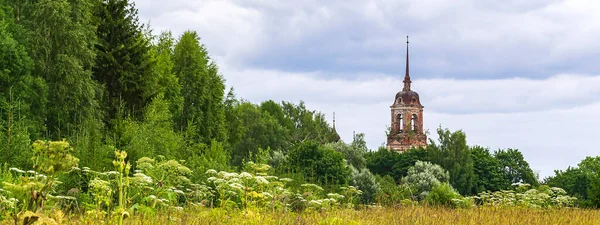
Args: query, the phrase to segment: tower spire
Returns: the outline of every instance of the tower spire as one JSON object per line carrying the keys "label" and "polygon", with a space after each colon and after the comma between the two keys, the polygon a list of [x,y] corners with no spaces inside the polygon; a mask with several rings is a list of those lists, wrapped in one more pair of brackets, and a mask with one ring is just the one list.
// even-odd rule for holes
{"label": "tower spire", "polygon": [[335,110],[333,113],[333,128],[335,131]]}
{"label": "tower spire", "polygon": [[406,48],[406,69],[405,73],[404,82],[403,80],[404,86],[403,91],[410,91],[411,86],[411,82],[409,72],[409,52],[408,45],[409,43],[408,38],[409,38],[407,35]]}
{"label": "tower spire", "polygon": [[334,134],[333,134],[334,136],[333,137],[335,142],[341,141],[339,140],[341,139],[335,127],[335,110],[333,113],[333,130]]}

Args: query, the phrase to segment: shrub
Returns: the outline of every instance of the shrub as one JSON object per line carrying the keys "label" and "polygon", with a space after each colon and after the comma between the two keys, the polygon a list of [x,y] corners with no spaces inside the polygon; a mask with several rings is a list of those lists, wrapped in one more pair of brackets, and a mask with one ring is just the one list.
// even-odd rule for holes
{"label": "shrub", "polygon": [[363,167],[360,171],[354,170],[350,181],[350,184],[357,187],[362,193],[360,200],[361,203],[366,204],[373,202],[376,195],[379,190],[379,185],[376,180],[375,176],[367,169]]}
{"label": "shrub", "polygon": [[446,171],[438,165],[433,164],[428,162],[417,161],[414,166],[409,168],[407,177],[402,178],[402,183],[407,185],[414,190],[413,195],[419,195],[419,200],[423,200],[426,197],[428,192],[432,190],[434,187],[439,185],[442,183],[448,183],[449,179],[449,175],[447,171]]}
{"label": "shrub", "polygon": [[455,206],[454,202],[452,201],[455,199],[460,199],[463,197],[455,191],[451,186],[450,184],[446,183],[441,183],[441,184],[434,186],[427,196],[426,197],[425,201],[430,205],[437,206]]}

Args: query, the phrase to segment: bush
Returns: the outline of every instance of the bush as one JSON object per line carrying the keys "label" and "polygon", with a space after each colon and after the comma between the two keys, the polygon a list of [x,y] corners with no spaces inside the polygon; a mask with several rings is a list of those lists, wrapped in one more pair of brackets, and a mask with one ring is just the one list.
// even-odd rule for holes
{"label": "bush", "polygon": [[352,179],[351,177],[350,184],[357,187],[358,189],[362,191],[361,200],[360,202],[364,204],[368,204],[372,202],[379,191],[379,185],[376,180],[375,176],[367,169],[364,168],[359,171],[357,170],[353,170]]}
{"label": "bush", "polygon": [[411,196],[410,191],[406,185],[399,186],[390,175],[381,176],[377,175],[376,180],[379,185],[379,189],[376,195],[377,203],[383,205],[388,206],[400,204],[404,200],[409,200],[410,202]]}
{"label": "bush", "polygon": [[287,157],[287,165],[289,170],[304,174],[305,177],[309,177],[321,184],[345,184],[349,181],[350,170],[344,161],[344,156],[340,153],[328,147],[322,146],[315,142],[307,141],[297,146],[291,150]]}
{"label": "bush", "polygon": [[451,186],[450,184],[446,183],[441,183],[441,184],[434,186],[429,193],[425,199],[425,200],[429,205],[438,206],[445,206],[454,207],[455,205],[453,201],[455,199],[460,199],[463,197],[455,191]]}
{"label": "bush", "polygon": [[447,171],[446,171],[438,165],[433,164],[428,162],[417,161],[414,166],[409,168],[407,177],[402,178],[402,183],[409,186],[411,188],[416,189],[413,194],[419,196],[419,200],[424,200],[428,192],[431,191],[434,187],[439,185],[442,183],[448,183],[449,179],[449,175]]}

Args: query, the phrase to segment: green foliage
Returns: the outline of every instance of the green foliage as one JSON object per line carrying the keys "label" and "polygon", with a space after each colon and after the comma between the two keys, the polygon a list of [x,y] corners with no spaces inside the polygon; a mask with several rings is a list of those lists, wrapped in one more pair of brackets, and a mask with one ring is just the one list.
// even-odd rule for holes
{"label": "green foliage", "polygon": [[314,111],[308,110],[305,106],[304,102],[301,101],[298,105],[288,102],[282,102],[281,107],[285,115],[285,122],[280,122],[280,124],[288,126],[287,130],[291,131],[290,136],[292,145],[303,142],[307,140],[311,140],[321,144],[334,142],[334,132],[325,119],[324,114]]}
{"label": "green foliage", "polygon": [[459,201],[463,197],[447,183],[441,183],[434,186],[429,193],[425,199],[425,201],[430,205],[436,206],[440,206],[455,207],[455,202]]}
{"label": "green foliage", "polygon": [[535,175],[527,162],[521,152],[517,149],[508,149],[506,150],[499,150],[494,153],[494,157],[500,162],[501,168],[504,168],[506,178],[511,184],[518,183],[523,183],[530,184],[536,186],[538,185],[538,181]]}
{"label": "green foliage", "polygon": [[568,194],[577,198],[576,204],[581,207],[593,207],[595,208],[600,207],[600,193],[600,176],[598,175],[600,170],[600,157],[587,157],[579,163],[577,167],[568,167],[565,171],[555,170],[555,176],[546,179],[546,184],[551,186],[563,188]]}
{"label": "green foliage", "polygon": [[334,150],[343,154],[347,163],[357,169],[364,169],[366,166],[366,161],[363,155],[366,151],[363,147],[353,143],[349,145],[341,141],[327,144],[324,145],[328,147],[334,149]]}
{"label": "green foliage", "polygon": [[149,86],[146,91],[146,96],[157,96],[162,95],[169,104],[170,112],[174,115],[180,115],[183,105],[183,97],[181,94],[181,86],[179,83],[179,79],[173,71],[174,64],[173,60],[174,50],[174,39],[170,31],[164,31],[157,37],[151,37],[156,43],[152,45],[149,53],[155,63],[153,68],[151,67],[153,75],[144,78],[152,81],[147,82]]}
{"label": "green foliage", "polygon": [[20,114],[22,103],[10,101],[0,105],[0,112],[5,112],[7,115],[0,115],[0,154],[3,162],[11,165],[30,168],[31,164],[29,160],[31,158],[30,143],[30,134],[27,128],[32,128],[28,125],[28,121],[24,115]]}
{"label": "green foliage", "polygon": [[178,76],[181,87],[182,85],[181,93],[184,99],[183,106],[183,110],[177,119],[180,130],[194,129],[193,136],[188,137],[195,142],[208,144],[211,140],[222,141],[226,140],[225,116],[224,109],[224,81],[222,77],[218,72],[218,68],[216,64],[212,62],[203,44],[200,44],[200,39],[195,31],[186,31],[181,36],[175,46],[173,58],[174,64],[173,71]]}
{"label": "green foliage", "polygon": [[229,165],[230,157],[229,153],[224,149],[223,143],[213,140],[210,145],[200,144],[195,144],[186,148],[189,150],[191,150],[185,158],[187,159],[185,164],[194,170],[191,176],[193,181],[199,181],[207,178],[204,172],[210,169],[225,171],[229,169]]}
{"label": "green foliage", "polygon": [[[15,203],[11,207],[11,216],[16,220],[22,220],[24,224],[27,224],[28,218],[33,216],[42,217],[36,214],[43,209],[46,201],[67,198],[63,196],[52,196],[55,190],[56,184],[60,183],[55,179],[56,175],[66,172],[78,164],[78,159],[69,154],[72,150],[68,142],[62,141],[44,141],[38,140],[32,144],[33,153],[34,171],[24,171],[17,168],[10,168],[16,174],[2,183],[2,187],[9,193],[9,198],[15,198],[9,202]],[[24,213],[32,216],[23,217]]]}
{"label": "green foliage", "polygon": [[60,139],[76,131],[75,127],[79,122],[99,116],[97,100],[98,85],[92,78],[91,68],[94,64],[94,46],[96,42],[95,27],[92,22],[93,0],[70,1],[66,0],[40,0],[20,5],[20,10],[27,13],[15,15],[24,27],[27,35],[27,50],[34,63],[34,76],[45,80],[45,85],[41,82],[37,82],[35,90],[42,94],[47,92],[47,104],[39,107],[38,113],[45,116],[45,125],[50,137]]}
{"label": "green foliage", "polygon": [[357,170],[353,170],[350,180],[350,185],[354,186],[362,192],[361,196],[360,203],[365,204],[372,203],[375,199],[376,194],[380,191],[379,185],[374,175],[368,170],[368,169],[364,168],[359,171]]}
{"label": "green foliage", "polygon": [[449,173],[442,168],[441,166],[433,164],[429,162],[417,161],[414,166],[410,167],[408,171],[407,176],[402,178],[402,183],[412,188],[413,195],[418,195],[419,199],[423,200],[434,187],[439,185],[442,183],[449,183]]}
{"label": "green foliage", "polygon": [[188,168],[182,165],[178,162],[174,160],[169,160],[163,161],[155,160],[145,157],[141,157],[137,162],[137,168],[143,171],[143,173],[150,177],[161,186],[172,187],[187,185],[191,183],[187,177],[191,175],[192,171]]}
{"label": "green foliage", "polygon": [[482,192],[476,198],[480,204],[485,205],[509,207],[517,206],[520,207],[543,208],[553,208],[572,207],[576,198],[566,195],[566,192],[561,188],[545,186],[545,185],[540,186],[536,189],[531,188],[531,185],[527,184],[516,184],[516,190],[507,190],[492,192]]}
{"label": "green foliage", "polygon": [[74,151],[73,155],[80,159],[80,163],[94,170],[100,170],[112,168],[112,161],[114,154],[115,143],[100,118],[88,118],[77,125],[77,130],[69,139],[73,145]]}
{"label": "green foliage", "polygon": [[[12,9],[3,3],[0,7],[0,115],[0,134],[4,133],[3,138],[5,138],[2,145],[7,146],[2,155],[7,156],[6,162],[10,162],[12,157],[19,150],[18,145],[13,147],[10,140],[13,136],[17,136],[26,129],[30,129],[39,132],[42,128],[42,123],[44,116],[43,112],[46,102],[45,81],[32,75],[33,62],[27,53],[24,45],[16,40],[11,30],[17,29],[22,32],[21,26],[15,24],[11,14]],[[28,141],[25,145],[29,145]]]}
{"label": "green foliage", "polygon": [[184,158],[190,156],[180,151],[184,146],[183,136],[173,130],[173,125],[168,102],[164,99],[162,95],[157,95],[144,111],[143,122],[138,122],[130,118],[116,124],[115,129],[120,138],[118,147],[125,150],[129,153],[129,159],[133,162],[144,156],[149,157],[155,157],[162,155],[170,159],[177,158]]}
{"label": "green foliage", "polygon": [[[130,115],[135,118],[141,117],[142,111],[156,90],[155,78],[150,76],[154,75],[152,69],[155,63],[151,57],[149,40],[144,34],[137,18],[137,10],[132,3],[127,0],[106,0],[98,3],[94,12],[94,17],[97,23],[97,42],[95,46],[95,64],[93,68],[94,79],[100,84],[104,86],[103,93],[103,107],[107,113],[105,121],[110,121],[121,116]],[[119,106],[124,105],[123,112],[118,112]]]}
{"label": "green foliage", "polygon": [[600,155],[595,157],[587,157],[578,164],[579,167],[587,177],[589,179],[588,194],[589,203],[588,204],[596,208],[600,207]]}
{"label": "green foliage", "polygon": [[458,190],[462,194],[476,194],[475,189],[476,182],[475,184],[474,164],[468,147],[466,143],[466,135],[461,131],[450,132],[448,129],[442,129],[441,127],[437,129],[439,144],[430,139],[430,143],[427,147],[428,154],[432,163],[437,164],[449,172],[450,176],[450,184]]}
{"label": "green foliage", "polygon": [[33,143],[33,156],[32,160],[34,161],[35,168],[43,173],[52,175],[56,173],[69,170],[73,167],[76,167],[80,159],[75,158],[70,154],[73,150],[69,143],[65,141],[44,141],[38,140]]}
{"label": "green foliage", "polygon": [[244,161],[258,161],[257,157],[259,149],[280,149],[284,148],[286,143],[281,135],[284,131],[274,118],[267,113],[260,110],[258,106],[247,102],[236,103],[229,111],[228,121],[236,121],[235,128],[231,129],[230,144],[232,148],[232,164],[235,166],[241,166]]}
{"label": "green foliage", "polygon": [[472,157],[474,165],[475,181],[475,191],[478,193],[486,191],[497,191],[510,188],[510,184],[505,175],[503,168],[498,160],[490,153],[488,149],[478,146],[474,146],[470,148],[471,159]]}
{"label": "green foliage", "polygon": [[588,206],[589,208],[588,189],[590,186],[590,181],[588,177],[581,168],[575,167],[569,167],[565,170],[555,170],[555,175],[546,179],[545,184],[554,187],[558,187],[563,189],[570,195],[577,198],[577,203],[581,206]]}
{"label": "green foliage", "polygon": [[382,147],[377,150],[379,151],[372,152],[368,152],[363,155],[366,160],[367,168],[374,174],[382,176],[390,176],[396,181],[403,177],[407,175],[408,169],[412,166],[418,161],[428,161],[427,151],[422,148],[413,148],[401,154],[388,150],[384,147]]}
{"label": "green foliage", "polygon": [[395,180],[391,176],[387,175],[383,176],[376,175],[376,180],[379,185],[379,190],[376,194],[377,203],[384,206],[391,206],[399,204],[404,200],[408,200],[410,202],[412,198],[411,189],[406,185],[398,185]]}
{"label": "green foliage", "polygon": [[308,141],[298,145],[288,153],[286,167],[291,171],[303,174],[306,177],[321,184],[344,184],[348,182],[350,173],[349,169],[344,162],[344,158],[342,154],[328,147],[322,146],[315,142]]}

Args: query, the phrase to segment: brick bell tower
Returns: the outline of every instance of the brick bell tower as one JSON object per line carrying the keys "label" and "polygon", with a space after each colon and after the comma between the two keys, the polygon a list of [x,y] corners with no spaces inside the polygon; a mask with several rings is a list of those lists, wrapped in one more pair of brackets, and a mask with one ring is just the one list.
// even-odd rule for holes
{"label": "brick bell tower", "polygon": [[404,86],[402,90],[396,94],[394,103],[390,106],[391,110],[391,129],[387,138],[387,149],[399,152],[403,152],[408,150],[412,147],[426,147],[427,139],[423,129],[423,107],[420,102],[418,93],[411,90],[411,83],[409,71],[409,66],[408,37],[407,35],[406,66],[406,70],[404,80],[403,79]]}

